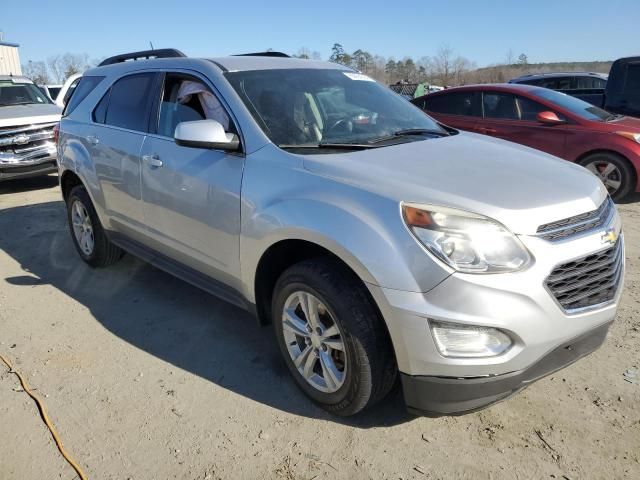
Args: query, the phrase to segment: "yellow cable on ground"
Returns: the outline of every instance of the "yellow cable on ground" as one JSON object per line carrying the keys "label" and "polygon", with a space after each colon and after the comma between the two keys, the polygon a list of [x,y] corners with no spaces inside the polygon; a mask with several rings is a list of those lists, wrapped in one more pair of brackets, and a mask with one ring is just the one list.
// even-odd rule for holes
{"label": "yellow cable on ground", "polygon": [[23,389],[36,403],[42,418],[50,431],[57,446],[60,452],[65,459],[77,473],[81,480],[87,480],[86,476],[79,465],[73,460],[65,450],[59,437],[54,427],[47,414],[44,406],[40,399],[30,390],[26,382],[20,373],[14,369],[12,365],[5,357],[0,354],[0,358],[5,364],[9,370],[9,373],[14,373],[19,379]]}

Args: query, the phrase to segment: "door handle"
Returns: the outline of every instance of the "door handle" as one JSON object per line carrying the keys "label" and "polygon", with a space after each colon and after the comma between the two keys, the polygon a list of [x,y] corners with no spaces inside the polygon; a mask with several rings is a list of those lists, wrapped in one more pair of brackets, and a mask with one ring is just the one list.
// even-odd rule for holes
{"label": "door handle", "polygon": [[149,165],[151,167],[155,168],[159,168],[163,166],[163,163],[159,156],[155,154],[153,155],[145,155],[142,157],[143,161]]}
{"label": "door handle", "polygon": [[90,144],[95,146],[96,145],[99,143],[99,139],[97,136],[93,135],[88,135],[86,138],[86,139]]}
{"label": "door handle", "polygon": [[480,127],[478,130],[482,133],[487,134],[496,134],[497,132],[497,130],[496,129]]}

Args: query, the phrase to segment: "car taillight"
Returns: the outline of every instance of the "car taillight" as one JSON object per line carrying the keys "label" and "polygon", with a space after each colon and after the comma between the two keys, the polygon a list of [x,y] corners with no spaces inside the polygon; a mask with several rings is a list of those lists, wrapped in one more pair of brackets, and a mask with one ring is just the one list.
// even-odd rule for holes
{"label": "car taillight", "polygon": [[59,124],[56,124],[53,129],[53,140],[56,145],[58,144],[59,134]]}

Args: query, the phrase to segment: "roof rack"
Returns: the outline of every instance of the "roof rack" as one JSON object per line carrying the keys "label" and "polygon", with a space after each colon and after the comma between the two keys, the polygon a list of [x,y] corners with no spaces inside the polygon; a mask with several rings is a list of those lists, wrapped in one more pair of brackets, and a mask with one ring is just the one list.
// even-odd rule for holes
{"label": "roof rack", "polygon": [[272,57],[289,58],[291,57],[287,54],[282,52],[272,51],[267,51],[263,52],[259,52],[240,54],[232,55],[235,56],[251,56]]}
{"label": "roof rack", "polygon": [[168,58],[187,57],[184,53],[176,49],[158,49],[154,50],[149,50],[127,53],[110,57],[102,61],[98,66],[105,66],[120,63],[131,60],[159,58]]}

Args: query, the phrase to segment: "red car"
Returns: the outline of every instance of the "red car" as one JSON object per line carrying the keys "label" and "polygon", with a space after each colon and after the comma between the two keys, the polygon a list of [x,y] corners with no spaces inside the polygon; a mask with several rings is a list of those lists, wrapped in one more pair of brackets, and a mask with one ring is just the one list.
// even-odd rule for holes
{"label": "red car", "polygon": [[559,92],[539,87],[516,84],[491,84],[453,88],[413,99],[412,102],[442,123],[458,129],[489,135],[525,145],[582,165],[600,177],[613,199],[618,200],[635,191],[640,191],[640,119],[611,114],[586,102]]}

